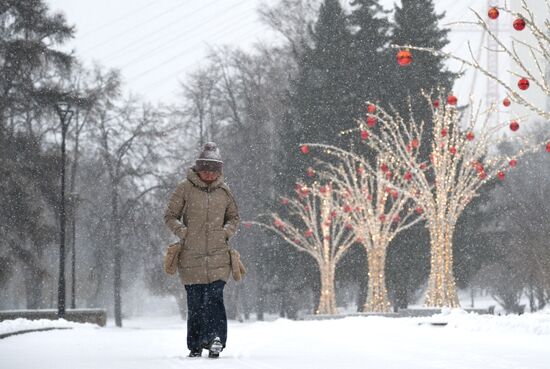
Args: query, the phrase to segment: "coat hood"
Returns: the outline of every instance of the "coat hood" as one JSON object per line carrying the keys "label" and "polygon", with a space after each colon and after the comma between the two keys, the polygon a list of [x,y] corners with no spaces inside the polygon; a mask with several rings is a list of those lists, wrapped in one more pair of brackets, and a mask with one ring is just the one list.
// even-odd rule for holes
{"label": "coat hood", "polygon": [[224,180],[223,171],[216,180],[209,185],[202,180],[200,178],[197,172],[195,172],[194,168],[189,168],[187,172],[187,179],[191,182],[196,186],[203,189],[209,189],[207,188],[214,189],[220,187],[224,184]]}

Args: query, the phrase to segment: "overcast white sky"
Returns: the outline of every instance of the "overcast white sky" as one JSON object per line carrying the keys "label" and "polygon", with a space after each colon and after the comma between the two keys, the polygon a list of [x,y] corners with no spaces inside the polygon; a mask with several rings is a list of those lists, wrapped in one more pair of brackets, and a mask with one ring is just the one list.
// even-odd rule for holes
{"label": "overcast white sky", "polygon": [[[174,100],[179,80],[183,79],[186,73],[197,67],[204,58],[207,45],[231,44],[246,47],[258,40],[272,37],[268,29],[260,23],[256,10],[261,5],[259,0],[90,0],[47,0],[52,10],[64,11],[69,22],[77,27],[76,37],[69,46],[89,65],[95,60],[106,66],[121,69],[128,89],[150,100],[170,102]],[[485,11],[486,0],[435,0],[437,11],[447,11],[445,22],[461,20],[471,16],[468,10],[470,6]],[[451,35],[450,51],[460,53],[465,52],[465,40],[470,39],[475,45],[479,43],[479,32],[456,32]],[[457,89],[470,88],[468,77],[457,85]],[[382,4],[389,9],[393,6],[394,0],[381,0]],[[272,3],[278,0],[268,0]]]}

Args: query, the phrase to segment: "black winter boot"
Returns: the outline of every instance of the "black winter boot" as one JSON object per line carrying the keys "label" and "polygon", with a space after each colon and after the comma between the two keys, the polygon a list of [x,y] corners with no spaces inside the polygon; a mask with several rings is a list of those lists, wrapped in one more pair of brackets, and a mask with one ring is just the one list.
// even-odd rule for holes
{"label": "black winter boot", "polygon": [[201,357],[202,355],[202,348],[198,349],[194,349],[190,350],[188,357]]}
{"label": "black winter boot", "polygon": [[219,337],[215,337],[210,344],[208,348],[209,352],[208,358],[217,358],[219,357],[219,353],[223,350],[223,346]]}

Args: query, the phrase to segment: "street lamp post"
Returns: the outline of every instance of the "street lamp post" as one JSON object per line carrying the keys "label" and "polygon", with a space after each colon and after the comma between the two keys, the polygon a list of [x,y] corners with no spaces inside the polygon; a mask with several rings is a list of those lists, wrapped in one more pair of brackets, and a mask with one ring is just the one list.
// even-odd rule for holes
{"label": "street lamp post", "polygon": [[71,309],[76,309],[75,297],[76,275],[75,276],[76,253],[76,214],[78,197],[77,193],[73,192],[70,196],[71,196],[72,211],[71,223],[72,227],[71,235],[72,239],[71,245],[72,249],[71,258]]}
{"label": "street lamp post", "polygon": [[60,229],[60,258],[58,288],[58,318],[64,318],[65,314],[65,300],[66,296],[65,287],[65,228],[66,224],[65,201],[65,164],[66,160],[65,147],[65,140],[68,127],[73,114],[68,103],[64,102],[58,102],[55,107],[61,122],[62,141],[61,146],[61,190],[59,211]]}

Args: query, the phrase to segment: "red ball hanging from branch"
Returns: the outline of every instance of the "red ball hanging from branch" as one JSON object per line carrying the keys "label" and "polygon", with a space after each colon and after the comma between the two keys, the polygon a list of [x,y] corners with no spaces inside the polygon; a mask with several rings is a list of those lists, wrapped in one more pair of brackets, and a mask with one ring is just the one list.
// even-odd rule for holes
{"label": "red ball hanging from branch", "polygon": [[313,168],[311,167],[310,166],[307,170],[307,176],[309,177],[313,177],[315,174],[315,172]]}
{"label": "red ball hanging from branch", "polygon": [[304,232],[305,237],[311,237],[313,235],[313,231],[311,229],[307,229],[309,230],[306,230],[305,234]]}
{"label": "red ball hanging from branch", "polygon": [[449,95],[447,98],[447,103],[450,105],[456,105],[457,103],[457,97],[453,95]]}
{"label": "red ball hanging from branch", "polygon": [[388,168],[387,164],[383,163],[382,163],[380,167],[381,171],[383,172],[387,172],[389,168]]}
{"label": "red ball hanging from branch", "polygon": [[441,135],[442,137],[446,137],[447,133],[447,129],[445,128],[444,127],[441,131]]}
{"label": "red ball hanging from branch", "polygon": [[513,23],[514,30],[521,31],[525,28],[526,24],[525,20],[522,18],[516,18]]}
{"label": "red ball hanging from branch", "polygon": [[453,146],[449,148],[450,153],[453,155],[455,155],[457,152],[457,150],[455,146]]}
{"label": "red ball hanging from branch", "polygon": [[439,99],[437,99],[433,101],[433,106],[436,108],[438,108],[440,104]]}
{"label": "red ball hanging from branch", "polygon": [[505,179],[505,173],[501,171],[500,170],[497,174],[498,177],[501,181]]}
{"label": "red ball hanging from branch", "polygon": [[397,54],[396,59],[397,57],[397,61],[400,66],[408,66],[412,61],[413,60],[411,52],[408,50],[400,50]]}
{"label": "red ball hanging from branch", "polygon": [[521,78],[518,82],[518,88],[521,90],[526,90],[528,89],[530,84],[527,78]]}
{"label": "red ball hanging from branch", "polygon": [[494,20],[498,18],[499,16],[499,12],[497,8],[495,7],[491,7],[488,12],[488,16],[489,18]]}
{"label": "red ball hanging from branch", "polygon": [[519,123],[515,120],[511,122],[509,126],[511,130],[515,132],[516,131],[519,129]]}
{"label": "red ball hanging from branch", "polygon": [[367,119],[367,125],[372,128],[373,127],[376,125],[376,118],[371,116],[370,115]]}
{"label": "red ball hanging from branch", "polygon": [[415,212],[420,215],[421,214],[423,213],[423,208],[421,207],[416,207]]}
{"label": "red ball hanging from branch", "polygon": [[364,141],[369,137],[369,135],[368,131],[364,130],[361,130],[361,140]]}
{"label": "red ball hanging from branch", "polygon": [[503,99],[503,102],[502,102],[505,107],[507,107],[511,105],[511,103],[510,99],[506,97],[506,98]]}
{"label": "red ball hanging from branch", "polygon": [[517,160],[513,159],[512,158],[509,162],[510,167],[515,168],[517,165]]}
{"label": "red ball hanging from branch", "polygon": [[375,112],[376,110],[376,106],[372,104],[369,104],[367,107],[367,109],[368,113],[372,113],[371,114]]}
{"label": "red ball hanging from branch", "polygon": [[304,144],[304,145],[301,146],[300,149],[303,154],[308,154],[309,152],[309,146]]}
{"label": "red ball hanging from branch", "polygon": [[473,132],[469,131],[471,132],[467,132],[466,137],[467,140],[470,141],[474,140],[475,136]]}
{"label": "red ball hanging from branch", "polygon": [[412,176],[411,172],[408,172],[408,171],[404,174],[404,178],[407,182],[408,181],[412,180]]}

